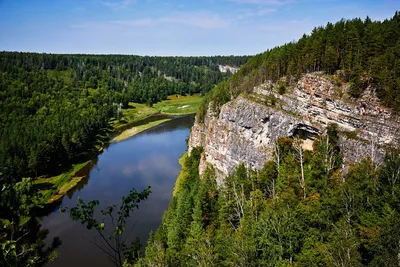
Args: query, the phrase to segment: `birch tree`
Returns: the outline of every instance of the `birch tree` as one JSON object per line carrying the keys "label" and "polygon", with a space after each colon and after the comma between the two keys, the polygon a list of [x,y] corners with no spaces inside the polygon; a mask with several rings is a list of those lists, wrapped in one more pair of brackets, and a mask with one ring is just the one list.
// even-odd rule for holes
{"label": "birch tree", "polygon": [[301,146],[301,142],[299,138],[296,138],[294,147],[296,154],[296,156],[299,162],[301,171],[301,176],[299,179],[299,183],[302,190],[303,196],[302,196],[304,200],[306,197],[306,184],[304,172],[304,155],[303,150]]}

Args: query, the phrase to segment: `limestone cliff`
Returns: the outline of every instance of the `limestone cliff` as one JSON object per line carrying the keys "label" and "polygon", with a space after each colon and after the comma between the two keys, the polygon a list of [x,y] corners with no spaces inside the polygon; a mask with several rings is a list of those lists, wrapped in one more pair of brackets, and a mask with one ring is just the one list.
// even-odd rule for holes
{"label": "limestone cliff", "polygon": [[233,74],[237,72],[240,69],[237,67],[235,67],[227,65],[219,65],[219,69],[221,73],[222,72],[225,73],[229,71],[229,72]]}
{"label": "limestone cliff", "polygon": [[201,174],[209,163],[221,174],[227,175],[232,172],[237,164],[242,163],[253,169],[261,169],[266,161],[272,159],[275,141],[280,137],[291,136],[303,131],[305,149],[312,149],[312,142],[319,135],[323,134],[330,123],[336,123],[342,132],[340,139],[341,149],[344,154],[344,168],[351,162],[358,162],[361,158],[369,156],[378,163],[382,162],[386,146],[399,145],[400,122],[398,117],[394,116],[391,111],[382,107],[374,94],[373,88],[369,88],[363,96],[356,101],[345,97],[346,93],[346,85],[339,84],[327,76],[312,74],[306,74],[296,83],[289,87],[286,93],[282,95],[276,93],[278,84],[266,83],[254,88],[251,93],[243,94],[222,106],[218,115],[210,107],[207,115],[202,123],[196,119],[189,138],[189,153],[193,147],[202,146],[204,150],[200,166]]}

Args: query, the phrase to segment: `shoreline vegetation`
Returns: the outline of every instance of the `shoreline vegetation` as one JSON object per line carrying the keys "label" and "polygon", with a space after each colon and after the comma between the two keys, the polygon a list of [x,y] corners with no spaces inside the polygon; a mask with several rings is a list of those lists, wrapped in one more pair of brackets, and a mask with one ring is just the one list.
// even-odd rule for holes
{"label": "shoreline vegetation", "polygon": [[[144,104],[140,104],[131,102],[128,109],[122,110],[122,119],[118,121],[115,120],[111,122],[113,124],[113,128],[119,132],[117,136],[113,137],[110,142],[119,142],[131,137],[141,132],[159,125],[172,119],[172,116],[179,116],[193,114],[198,111],[202,97],[198,94],[182,96],[180,95],[170,95],[167,99],[155,104],[151,107]],[[131,126],[133,127],[126,127]]]}
{"label": "shoreline vegetation", "polygon": [[42,200],[43,204],[50,204],[55,202],[63,197],[67,192],[75,187],[85,176],[79,176],[78,173],[89,164],[91,160],[85,162],[73,165],[70,170],[59,175],[47,178],[43,177],[36,178],[35,183],[39,189],[42,194]]}
{"label": "shoreline vegetation", "polygon": [[173,189],[173,193],[172,194],[174,198],[178,191],[180,191],[180,188],[185,178],[188,174],[189,171],[185,164],[186,161],[188,157],[188,151],[186,151],[178,160],[181,167],[180,171],[177,178]]}
{"label": "shoreline vegetation", "polygon": [[[109,122],[113,130],[108,137],[101,137],[106,140],[95,155],[102,153],[105,144],[123,141],[136,135],[142,132],[155,127],[170,120],[175,116],[182,116],[196,113],[200,105],[202,97],[198,94],[184,96],[178,95],[170,95],[167,99],[155,104],[151,107],[144,104],[139,104],[133,102],[129,103],[129,108],[121,111],[123,117],[119,120],[114,119]],[[59,201],[70,190],[76,187],[85,176],[79,172],[90,164],[91,160],[75,164],[67,171],[52,177],[40,177],[36,178],[35,183],[42,194],[42,204],[50,204]],[[117,133],[114,137],[112,133]]]}
{"label": "shoreline vegetation", "polygon": [[154,121],[139,125],[140,126],[135,126],[122,132],[115,137],[110,140],[110,143],[113,143],[122,141],[134,136],[146,130],[150,129],[159,125],[163,123],[171,120],[171,118],[167,118],[169,119],[163,119]]}

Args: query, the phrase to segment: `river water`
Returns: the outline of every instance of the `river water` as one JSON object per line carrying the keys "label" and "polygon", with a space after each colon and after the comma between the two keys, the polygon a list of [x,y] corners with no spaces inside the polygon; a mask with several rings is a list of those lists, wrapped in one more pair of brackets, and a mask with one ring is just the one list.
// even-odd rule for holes
{"label": "river water", "polygon": [[[176,178],[180,170],[178,160],[186,149],[186,140],[194,120],[194,115],[177,118],[118,143],[113,143],[84,170],[87,176],[78,187],[63,198],[61,206],[72,207],[76,204],[78,195],[86,202],[95,199],[99,200],[102,207],[112,204],[119,205],[122,196],[126,196],[133,187],[139,191],[151,186],[151,193],[148,200],[140,204],[140,209],[134,212],[128,224],[127,231],[130,237],[138,236],[144,246],[150,232],[156,230],[161,222],[162,215],[167,208],[172,196],[172,192]],[[114,266],[107,260],[107,256],[91,243],[95,234],[88,230],[78,222],[73,222],[67,213],[60,213],[56,207],[49,216],[42,218],[42,226],[49,230],[49,238],[59,236],[63,244],[58,250],[59,254],[56,260],[47,265],[51,267],[90,266]]]}

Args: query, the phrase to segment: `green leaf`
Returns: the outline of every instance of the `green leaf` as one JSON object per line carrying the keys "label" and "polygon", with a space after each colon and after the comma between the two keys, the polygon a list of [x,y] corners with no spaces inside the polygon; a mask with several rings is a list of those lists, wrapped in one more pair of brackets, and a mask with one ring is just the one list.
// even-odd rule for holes
{"label": "green leaf", "polygon": [[19,225],[22,226],[26,224],[31,218],[32,217],[27,216],[23,216],[20,218],[20,222]]}

